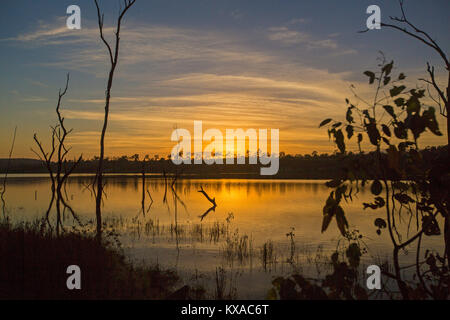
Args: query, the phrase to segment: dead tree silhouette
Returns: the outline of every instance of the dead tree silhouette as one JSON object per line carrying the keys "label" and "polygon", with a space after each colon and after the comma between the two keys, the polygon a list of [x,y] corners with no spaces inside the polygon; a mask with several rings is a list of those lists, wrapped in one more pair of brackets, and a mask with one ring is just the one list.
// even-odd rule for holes
{"label": "dead tree silhouette", "polygon": [[217,206],[215,199],[216,198],[211,198],[204,190],[202,186],[201,185],[201,190],[198,191],[198,192],[203,194],[207,199],[209,201],[214,205],[212,206]]}
{"label": "dead tree silhouette", "polygon": [[109,116],[111,92],[115,72],[118,62],[121,26],[123,18],[126,13],[137,0],[123,0],[124,8],[121,9],[117,21],[115,35],[114,50],[104,36],[103,30],[104,22],[104,15],[102,14],[97,0],[94,0],[97,11],[97,15],[100,37],[107,49],[109,56],[110,67],[105,94],[104,118],[100,141],[100,154],[98,162],[98,167],[96,177],[94,183],[97,187],[96,198],[96,231],[98,240],[101,241],[102,223],[101,211],[103,191],[104,186],[103,181],[103,167],[105,143],[105,137],[107,129]]}
{"label": "dead tree silhouette", "polygon": [[[56,208],[56,233],[59,234],[60,228],[64,230],[61,220],[61,216],[68,210],[74,219],[81,225],[81,221],[72,208],[64,198],[63,193],[68,177],[72,174],[74,170],[82,160],[82,154],[69,165],[67,160],[67,156],[72,147],[67,148],[65,144],[67,138],[74,129],[67,130],[64,123],[64,118],[61,113],[61,103],[63,98],[67,93],[69,81],[69,74],[67,74],[65,87],[64,90],[59,89],[56,110],[58,122],[55,126],[50,127],[52,132],[51,137],[51,147],[50,151],[45,151],[44,146],[35,133],[33,137],[35,142],[39,149],[37,153],[32,147],[31,149],[45,164],[51,180],[51,189],[52,195],[44,220],[51,227],[49,216],[54,203]],[[54,156],[56,156],[55,162],[52,161]]]}
{"label": "dead tree silhouette", "polygon": [[146,173],[145,164],[145,160],[144,158],[142,165],[142,201],[141,199],[142,211],[144,218],[145,216],[145,206],[146,188],[146,183],[145,178],[146,180],[145,171]]}
{"label": "dead tree silhouette", "polygon": [[14,148],[16,137],[17,129],[17,125],[14,130],[14,132],[11,146],[8,158],[7,165],[5,172],[4,178],[3,180],[2,189],[0,193],[0,197],[2,204],[2,208],[3,218],[6,219],[6,204],[4,196],[5,196],[6,190],[6,185],[9,168],[11,159]]}
{"label": "dead tree silhouette", "polygon": [[[146,157],[142,162],[142,168],[141,177],[142,189],[141,208],[142,213],[144,217],[150,210],[153,204],[153,199],[149,190],[148,189],[146,182]],[[146,211],[145,206],[146,194],[147,194],[150,200],[149,206],[148,207]]]}
{"label": "dead tree silhouette", "polygon": [[201,185],[201,190],[198,190],[198,192],[203,194],[210,203],[211,201],[212,206],[208,209],[203,214],[198,217],[200,217],[201,221],[212,211],[214,211],[214,213],[217,206],[215,199],[216,198],[211,198],[204,190],[202,186]]}

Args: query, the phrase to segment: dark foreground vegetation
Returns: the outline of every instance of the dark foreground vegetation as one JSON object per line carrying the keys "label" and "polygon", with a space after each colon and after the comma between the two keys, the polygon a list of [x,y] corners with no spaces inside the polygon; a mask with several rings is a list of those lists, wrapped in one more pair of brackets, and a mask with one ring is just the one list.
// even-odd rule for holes
{"label": "dark foreground vegetation", "polygon": [[[16,226],[3,222],[0,226],[0,299],[164,299],[171,298],[176,290],[173,290],[179,279],[174,271],[164,271],[157,267],[137,267],[126,261],[125,257],[109,245],[98,243],[95,238],[82,233],[68,232],[58,236],[48,230],[42,230],[40,223],[29,224],[25,223]],[[67,278],[71,275],[66,273],[66,268],[71,265],[78,265],[81,270],[81,290],[69,290],[66,285]]]}
{"label": "dark foreground vegetation", "polygon": [[[352,202],[360,187],[370,183],[370,190],[373,197],[372,202],[362,204],[362,210],[373,210],[374,226],[378,235],[388,232],[392,248],[392,258],[393,270],[383,270],[384,275],[395,281],[396,293],[385,289],[387,296],[397,299],[413,300],[424,299],[447,300],[450,295],[450,164],[448,151],[435,154],[419,149],[422,135],[426,130],[437,136],[442,136],[436,116],[435,108],[424,103],[426,89],[408,89],[402,82],[406,77],[404,73],[393,76],[394,62],[389,62],[381,55],[378,71],[365,71],[369,84],[374,86],[374,104],[361,107],[361,98],[356,94],[352,100],[346,99],[347,109],[345,120],[328,118],[319,123],[327,128],[328,135],[333,138],[344,159],[348,158],[346,149],[349,143],[357,140],[362,154],[361,141],[369,139],[371,152],[344,162],[342,167],[337,172],[339,176],[326,183],[332,190],[324,205],[321,232],[325,232],[334,220],[341,234],[349,243],[344,255],[336,252],[332,259],[335,271],[322,282],[322,286],[330,289],[333,297],[348,299],[365,297],[361,286],[355,285],[356,273],[347,267],[346,262],[340,262],[340,256],[346,257],[351,267],[359,265],[360,258],[364,253],[364,242],[360,241],[362,235],[355,234],[349,222],[350,217],[342,203]],[[293,279],[282,279],[274,283],[274,292],[288,299],[318,296],[324,297],[325,291],[301,277],[293,275]],[[415,246],[416,262],[411,266],[406,266],[402,255]],[[442,241],[442,248],[426,245],[422,240],[431,236]],[[413,278],[409,280],[404,271],[409,268],[415,268]],[[401,227],[405,216],[409,221],[406,226]],[[441,112],[442,116],[448,116],[448,104],[446,113]],[[301,288],[300,293],[295,289],[297,285]]]}

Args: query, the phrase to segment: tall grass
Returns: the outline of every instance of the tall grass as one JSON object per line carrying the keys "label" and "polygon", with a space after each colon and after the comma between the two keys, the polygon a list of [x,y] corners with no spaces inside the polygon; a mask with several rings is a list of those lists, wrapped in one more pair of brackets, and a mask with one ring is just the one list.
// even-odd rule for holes
{"label": "tall grass", "polygon": [[273,243],[270,239],[268,241],[264,243],[260,251],[261,262],[263,267],[264,271],[271,271],[272,267],[272,266],[276,266],[277,261]]}
{"label": "tall grass", "polygon": [[[125,259],[123,255],[106,243],[101,244],[92,236],[75,232],[67,232],[57,236],[49,230],[42,227],[40,223],[22,223],[13,226],[8,222],[1,222],[0,230],[0,299],[163,299],[170,294],[178,280],[178,276],[172,271],[163,271],[158,266],[152,267],[135,267]],[[69,265],[78,265],[81,270],[81,290],[69,290],[66,286],[67,277],[66,270]]]}

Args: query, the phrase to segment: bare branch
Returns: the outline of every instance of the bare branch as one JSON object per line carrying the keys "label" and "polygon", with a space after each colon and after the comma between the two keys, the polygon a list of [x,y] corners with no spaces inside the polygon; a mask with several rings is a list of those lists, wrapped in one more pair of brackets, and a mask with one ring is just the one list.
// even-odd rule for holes
{"label": "bare branch", "polygon": [[113,56],[111,48],[109,44],[104,37],[103,30],[104,20],[104,16],[105,15],[101,14],[99,6],[97,0],[94,0],[96,6],[97,12],[98,22],[100,34],[101,39],[107,48],[108,50],[111,64],[113,64],[114,63]]}
{"label": "bare branch", "polygon": [[217,206],[215,199],[216,198],[212,198],[204,191],[203,187],[200,188],[202,189],[198,191],[198,192],[203,194],[207,199],[209,201],[215,206]]}
{"label": "bare branch", "polygon": [[430,66],[430,65],[427,61],[427,71],[430,76],[431,81],[426,80],[422,79],[418,79],[424,81],[432,85],[438,93],[440,97],[443,101],[446,106],[448,102],[446,97],[445,96],[444,92],[440,89],[436,82],[435,78],[435,74],[434,67]]}
{"label": "bare branch", "polygon": [[82,159],[82,155],[80,155],[78,159],[73,164],[69,170],[65,173],[61,180],[61,182],[63,182],[73,173],[74,169],[78,166]]}
{"label": "bare branch", "polygon": [[202,220],[212,211],[214,211],[215,213],[216,206],[214,205],[212,206],[208,209],[201,215],[199,216],[200,220],[200,221],[204,221]]}
{"label": "bare branch", "polygon": [[[401,18],[394,17],[390,17],[391,20],[399,22],[407,25],[412,28],[414,32],[411,31],[397,25],[385,23],[381,23],[381,26],[392,28],[400,31],[410,36],[415,38],[430,47],[434,49],[441,57],[443,59],[447,69],[450,71],[450,66],[448,58],[444,52],[434,39],[432,39],[430,35],[426,32],[422,30],[417,27],[407,19],[404,9],[403,2],[404,1],[400,0],[400,7],[402,14]],[[368,30],[362,31],[364,32]]]}

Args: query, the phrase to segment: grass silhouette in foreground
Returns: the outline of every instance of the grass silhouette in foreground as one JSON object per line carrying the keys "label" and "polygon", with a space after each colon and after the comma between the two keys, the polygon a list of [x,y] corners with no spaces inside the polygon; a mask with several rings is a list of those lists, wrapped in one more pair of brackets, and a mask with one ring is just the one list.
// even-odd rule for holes
{"label": "grass silhouette in foreground", "polygon": [[[170,297],[179,279],[175,272],[160,270],[158,266],[141,268],[137,267],[126,261],[125,257],[106,244],[99,244],[95,237],[71,232],[64,233],[58,237],[47,230],[42,230],[40,223],[24,223],[14,226],[8,222],[1,222],[0,227],[0,299],[164,299]],[[66,281],[70,274],[65,273],[68,265],[78,265],[81,270],[81,290],[69,290],[66,286]]]}

